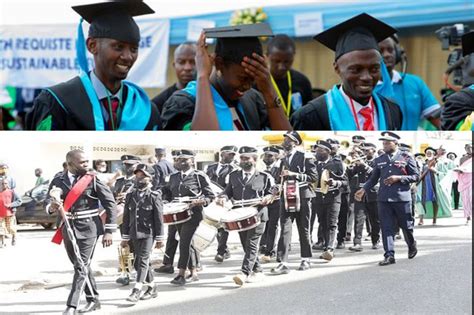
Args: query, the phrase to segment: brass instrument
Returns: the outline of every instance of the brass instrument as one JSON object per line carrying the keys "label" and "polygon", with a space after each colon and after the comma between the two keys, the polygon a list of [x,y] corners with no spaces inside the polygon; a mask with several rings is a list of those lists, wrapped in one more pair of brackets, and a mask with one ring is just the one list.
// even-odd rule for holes
{"label": "brass instrument", "polygon": [[327,194],[329,190],[329,186],[327,183],[327,182],[330,178],[330,174],[329,170],[325,169],[324,169],[321,175],[320,182],[320,189],[322,194]]}
{"label": "brass instrument", "polygon": [[129,246],[123,247],[119,245],[118,248],[118,254],[121,276],[117,279],[117,283],[119,283],[123,285],[128,285],[130,282],[130,275],[132,271],[134,262],[134,257],[133,253],[130,252],[130,248]]}

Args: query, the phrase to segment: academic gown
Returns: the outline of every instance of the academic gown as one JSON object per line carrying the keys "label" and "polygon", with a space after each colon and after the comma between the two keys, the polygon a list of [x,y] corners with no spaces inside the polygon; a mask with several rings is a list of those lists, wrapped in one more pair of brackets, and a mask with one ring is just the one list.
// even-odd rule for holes
{"label": "academic gown", "polygon": [[[290,121],[295,130],[331,130],[329,115],[325,95],[322,95],[307,104],[293,114]],[[387,126],[387,130],[400,130],[402,125],[403,117],[401,110],[397,104],[380,95],[378,95],[385,110],[385,116]]]}
{"label": "academic gown", "polygon": [[[48,90],[43,90],[34,101],[33,110],[26,116],[26,130],[96,130],[92,106],[79,76],[68,81],[49,88],[61,100],[62,106],[58,101]],[[158,112],[155,106],[150,102],[149,106],[151,109],[147,124],[144,130],[154,130],[159,129],[161,124]],[[124,104],[127,99],[128,93],[127,85],[123,84],[123,100]],[[132,131],[137,129],[128,129]]]}
{"label": "academic gown", "polygon": [[467,116],[471,114],[474,110],[474,91],[471,87],[467,87],[460,91],[449,96],[445,104],[442,108],[441,119],[441,128],[444,130],[456,130],[460,122],[464,121]]}
{"label": "academic gown", "polygon": [[[181,90],[174,93],[165,104],[163,108],[161,117],[164,130],[182,130],[192,121],[195,107],[195,98],[187,92]],[[263,130],[269,128],[268,116],[263,97],[259,92],[253,89],[249,89],[239,100],[239,102],[242,106],[245,117],[238,115],[246,130]]]}

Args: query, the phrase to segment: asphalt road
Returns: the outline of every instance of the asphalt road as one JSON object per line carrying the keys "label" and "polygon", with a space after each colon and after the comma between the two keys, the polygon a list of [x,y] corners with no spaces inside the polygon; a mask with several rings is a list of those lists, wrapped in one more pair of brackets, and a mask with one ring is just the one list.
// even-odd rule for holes
{"label": "asphalt road", "polygon": [[[296,271],[299,264],[299,249],[295,232],[290,258],[293,271],[289,275],[272,276],[267,273],[276,263],[263,265],[267,275],[262,282],[247,284],[240,288],[232,282],[232,276],[239,271],[242,253],[236,233],[230,235],[232,257],[221,265],[213,261],[216,243],[203,253],[204,270],[200,274],[200,281],[178,288],[168,283],[173,275],[158,275],[156,279],[160,288],[159,298],[149,301],[143,301],[133,306],[125,300],[132,287],[121,287],[115,284],[116,272],[116,245],[108,249],[97,248],[92,268],[104,275],[97,277],[102,309],[98,314],[115,314],[119,313],[138,314],[314,314],[318,313],[339,314],[472,314],[472,226],[465,226],[461,211],[455,211],[453,218],[439,219],[436,228],[429,224],[416,228],[415,233],[418,242],[419,254],[414,260],[407,260],[407,249],[403,239],[396,242],[396,265],[382,267],[377,265],[383,254],[382,250],[371,250],[368,242],[364,242],[365,250],[360,253],[352,253],[346,250],[338,250],[334,259],[329,264],[317,258],[320,252],[314,252],[312,268],[304,272]],[[64,309],[72,274],[64,249],[49,242],[52,231],[37,230],[21,231],[18,246],[0,249],[0,313],[58,313]],[[153,257],[161,259],[162,253],[158,250]],[[67,284],[57,288],[44,289],[49,286]]]}

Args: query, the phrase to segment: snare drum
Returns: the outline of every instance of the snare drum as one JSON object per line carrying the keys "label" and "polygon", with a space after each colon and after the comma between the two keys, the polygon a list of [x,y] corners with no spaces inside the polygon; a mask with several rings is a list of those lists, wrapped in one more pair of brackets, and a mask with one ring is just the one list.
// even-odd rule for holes
{"label": "snare drum", "polygon": [[192,213],[189,207],[189,204],[185,203],[170,203],[164,204],[163,211],[163,223],[166,224],[173,225],[183,223],[191,219]]}
{"label": "snare drum", "polygon": [[224,229],[228,231],[238,231],[238,232],[247,230],[251,229],[255,227],[260,223],[260,219],[258,217],[258,210],[254,207],[245,207],[241,208],[237,208],[229,210],[224,213],[222,217],[222,221]]}
{"label": "snare drum", "polygon": [[227,210],[227,209],[223,207],[216,204],[216,202],[213,202],[203,209],[204,219],[203,219],[208,225],[213,226],[217,228],[221,227],[221,224],[222,216]]}
{"label": "snare drum", "polygon": [[193,237],[192,242],[193,246],[197,251],[202,252],[211,245],[215,238],[216,238],[217,230],[216,228],[210,225],[203,221],[201,221],[200,224],[196,230]]}

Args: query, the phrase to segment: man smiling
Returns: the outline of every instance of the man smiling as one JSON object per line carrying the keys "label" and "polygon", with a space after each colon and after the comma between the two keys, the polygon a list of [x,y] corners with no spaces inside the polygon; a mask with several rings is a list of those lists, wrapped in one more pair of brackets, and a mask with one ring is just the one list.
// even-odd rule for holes
{"label": "man smiling", "polygon": [[402,122],[402,114],[398,105],[374,92],[374,88],[381,77],[383,62],[377,43],[395,33],[395,29],[365,13],[363,13],[315,36],[314,38],[335,52],[334,70],[341,77],[342,85],[336,85],[324,95],[310,102],[292,115],[291,122],[295,130],[400,130]]}
{"label": "man smiling", "polygon": [[[30,130],[151,130],[158,129],[159,116],[158,112],[142,89],[130,82],[124,81],[138,57],[138,50],[140,38],[140,29],[132,17],[155,12],[141,0],[133,1],[116,1],[111,1],[71,7],[90,24],[88,38],[84,42],[82,32],[82,25],[79,26],[77,52],[78,62],[83,71],[80,75],[67,82],[46,89],[37,97],[32,111],[27,117],[26,128]],[[89,72],[85,52],[86,48],[93,55],[95,68]]]}

